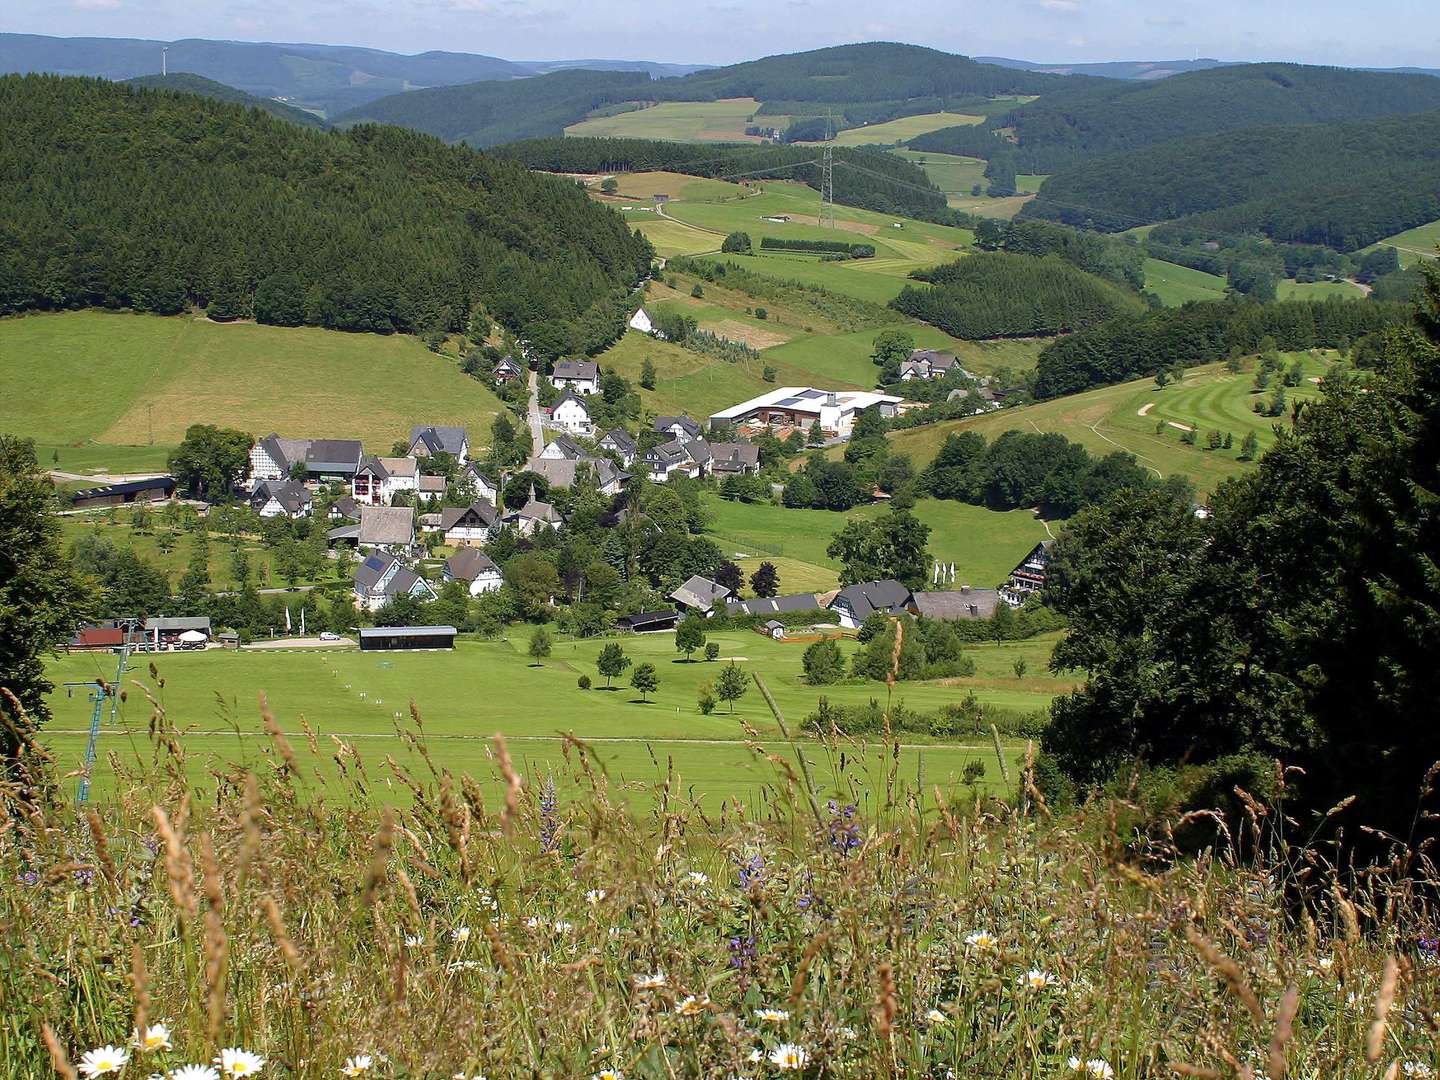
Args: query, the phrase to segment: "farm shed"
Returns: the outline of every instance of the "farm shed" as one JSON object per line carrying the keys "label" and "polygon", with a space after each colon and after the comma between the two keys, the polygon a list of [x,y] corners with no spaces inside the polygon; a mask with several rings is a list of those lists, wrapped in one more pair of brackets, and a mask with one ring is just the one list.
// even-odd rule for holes
{"label": "farm shed", "polygon": [[72,506],[77,509],[99,508],[132,504],[167,501],[175,496],[176,482],[173,477],[166,475],[76,491],[71,497]]}
{"label": "farm shed", "polygon": [[617,621],[617,627],[622,630],[629,630],[638,633],[674,629],[679,617],[675,611],[661,610],[625,616]]}
{"label": "farm shed", "polygon": [[419,626],[415,627],[383,627],[363,628],[359,629],[359,646],[361,651],[449,650],[453,649],[457,629],[452,626]]}

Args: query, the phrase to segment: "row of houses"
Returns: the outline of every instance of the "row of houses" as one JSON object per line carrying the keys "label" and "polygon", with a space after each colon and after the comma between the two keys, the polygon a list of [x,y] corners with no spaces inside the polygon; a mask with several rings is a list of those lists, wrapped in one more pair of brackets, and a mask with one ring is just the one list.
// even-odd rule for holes
{"label": "row of houses", "polygon": [[392,462],[397,474],[411,477],[418,487],[419,467],[411,469],[401,461],[413,461],[439,454],[450,454],[462,468],[469,463],[469,440],[465,428],[457,426],[419,425],[411,428],[407,451],[403,458],[379,459],[365,456],[360,440],[287,438],[274,433],[260,439],[250,448],[249,473],[252,484],[297,480],[312,488],[329,483],[353,484],[363,465],[368,469],[365,487],[368,496],[371,481],[388,471],[383,462]]}

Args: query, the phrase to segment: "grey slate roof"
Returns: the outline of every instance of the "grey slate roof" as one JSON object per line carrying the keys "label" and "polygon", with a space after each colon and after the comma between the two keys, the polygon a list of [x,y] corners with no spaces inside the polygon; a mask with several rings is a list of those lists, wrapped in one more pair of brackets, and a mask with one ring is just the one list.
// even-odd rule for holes
{"label": "grey slate roof", "polygon": [[599,441],[599,445],[619,452],[623,455],[634,454],[638,448],[636,441],[625,429],[617,427],[605,433]]}
{"label": "grey slate roof", "polygon": [[994,614],[997,604],[1001,602],[998,591],[991,589],[969,589],[961,590],[917,592],[913,594],[913,601],[917,614],[932,619],[948,620],[989,618]]}
{"label": "grey slate roof", "polygon": [[346,495],[335,500],[331,507],[332,512],[337,513],[342,517],[358,519],[360,506],[353,497]]}
{"label": "grey slate roof", "polygon": [[311,440],[284,438],[273,432],[260,440],[260,444],[267,454],[283,471],[288,472],[293,465],[304,462]]}
{"label": "grey slate roof", "polygon": [[[383,589],[383,596],[390,597],[409,594],[423,579],[412,570],[402,565],[392,556],[377,553],[367,557],[355,571],[354,578],[356,589],[368,593],[376,593],[387,574],[391,574]],[[425,582],[427,589],[434,590]]]}
{"label": "grey slate roof", "polygon": [[294,515],[313,503],[313,496],[299,481],[262,481],[256,488],[251,497],[251,505],[257,509],[263,508],[272,498],[276,500],[287,515]]}
{"label": "grey slate roof", "polygon": [[903,612],[911,598],[910,589],[892,578],[855,584],[840,590],[831,606],[848,604],[849,608],[857,620],[862,620],[867,616],[877,611],[889,614]]}
{"label": "grey slate roof", "polygon": [[564,360],[554,365],[553,373],[555,378],[578,380],[594,380],[599,378],[599,367],[596,362],[585,360]]}
{"label": "grey slate roof", "polygon": [[414,507],[391,507],[361,506],[358,542],[363,545],[408,545],[414,542]]}
{"label": "grey slate roof", "polygon": [[468,444],[468,436],[465,428],[460,426],[426,425],[414,425],[410,432],[410,447],[414,447],[417,441],[422,442],[430,453],[447,453],[458,458]]}
{"label": "grey slate roof", "polygon": [[820,610],[822,606],[819,597],[815,594],[793,594],[771,598],[757,598],[746,600],[727,600],[726,605],[726,613],[732,615],[763,615],[789,613],[803,611]]}
{"label": "grey slate roof", "polygon": [[487,556],[475,548],[464,548],[448,558],[445,565],[448,573],[454,579],[473,582],[483,574],[499,571],[499,567]]}
{"label": "grey slate roof", "polygon": [[551,414],[558,410],[561,405],[567,401],[577,403],[584,411],[588,418],[590,412],[589,407],[585,402],[583,396],[579,395],[571,388],[567,387],[551,408]]}
{"label": "grey slate roof", "polygon": [[702,428],[700,424],[686,415],[678,416],[657,416],[654,422],[654,430],[663,432],[668,431],[678,424],[683,430],[688,438],[698,438],[702,432]]}
{"label": "grey slate roof", "polygon": [[582,466],[589,466],[602,487],[614,481],[619,474],[612,462],[607,459],[587,457],[576,459],[532,458],[527,461],[525,469],[544,477],[551,487],[566,488],[573,486],[577,474]]}
{"label": "grey slate roof", "polygon": [[500,515],[492,505],[482,500],[478,500],[467,507],[447,507],[442,509],[439,516],[439,522],[441,530],[448,531],[463,521],[467,521],[467,527],[478,527],[468,522],[477,520],[480,526],[492,527],[499,522]]}
{"label": "grey slate roof", "polygon": [[731,591],[715,582],[700,575],[696,575],[691,577],[670,594],[669,598],[686,607],[707,611],[731,595]]}
{"label": "grey slate roof", "polygon": [[738,472],[747,469],[759,469],[759,447],[750,442],[708,443],[712,461],[712,467],[718,471]]}
{"label": "grey slate roof", "polygon": [[559,452],[560,456],[559,460],[573,460],[585,456],[586,451],[567,434],[561,433],[554,436],[541,450],[549,450],[552,446]]}
{"label": "grey slate roof", "polygon": [[443,475],[420,474],[417,479],[417,486],[419,493],[431,495],[443,495],[448,487],[448,482]]}
{"label": "grey slate roof", "polygon": [[352,474],[357,470],[363,455],[362,444],[357,440],[313,440],[308,445],[304,458],[308,471],[312,472]]}
{"label": "grey slate roof", "polygon": [[373,591],[389,568],[398,561],[392,557],[381,553],[377,553],[366,557],[356,569],[353,576],[356,587],[365,591]]}

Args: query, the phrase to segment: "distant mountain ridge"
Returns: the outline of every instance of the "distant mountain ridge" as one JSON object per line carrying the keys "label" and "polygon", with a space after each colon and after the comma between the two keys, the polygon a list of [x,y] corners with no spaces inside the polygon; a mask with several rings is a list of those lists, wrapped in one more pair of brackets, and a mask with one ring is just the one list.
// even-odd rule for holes
{"label": "distant mountain ridge", "polygon": [[27,34],[0,33],[0,73],[45,73],[95,76],[120,81],[160,73],[162,48],[168,49],[166,60],[169,73],[190,72],[261,98],[274,98],[330,116],[389,95],[415,89],[492,80],[512,80],[581,66],[610,71],[642,71],[659,78],[685,75],[701,69],[701,65],[616,60],[516,62],[486,55],[439,51],[407,55],[369,48],[303,43],[259,43],[205,39],[160,40],[92,37],[66,38]]}
{"label": "distant mountain ridge", "polygon": [[259,97],[193,73],[176,72],[165,75],[148,75],[124,80],[123,85],[143,88],[195,94],[205,97],[260,109],[275,116],[306,127],[325,128],[325,122],[315,114],[270,98]]}
{"label": "distant mountain ridge", "polygon": [[1153,80],[1193,71],[1208,70],[1237,62],[1203,58],[1191,60],[1078,62],[1074,63],[1041,63],[1002,57],[983,56],[974,58],[979,62],[1033,72],[1066,75],[1086,75],[1125,80]]}

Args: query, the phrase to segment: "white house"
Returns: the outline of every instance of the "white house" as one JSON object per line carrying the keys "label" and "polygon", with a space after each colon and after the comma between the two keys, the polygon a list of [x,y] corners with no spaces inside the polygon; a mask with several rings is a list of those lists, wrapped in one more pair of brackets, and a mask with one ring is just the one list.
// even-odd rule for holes
{"label": "white house", "polygon": [[459,426],[417,425],[411,428],[409,443],[409,456],[420,458],[443,452],[454,457],[459,465],[463,466],[468,462],[469,452],[468,435],[465,428]]}
{"label": "white house", "polygon": [[462,475],[462,483],[466,478],[472,483],[477,496],[493,505],[498,504],[499,487],[496,482],[481,472],[477,463],[472,461],[466,467]]}
{"label": "white house", "polygon": [[664,482],[674,475],[678,474],[696,478],[702,477],[710,466],[711,456],[709,444],[703,438],[686,441],[676,439],[653,447],[641,459],[645,468],[654,482]]}
{"label": "white house", "polygon": [[882,415],[888,418],[896,414],[903,398],[871,391],[828,391],[805,387],[783,387],[714,414],[710,418],[710,426],[753,424],[765,426],[807,429],[817,421],[824,432],[832,436],[848,437],[859,412],[871,407],[878,407]]}
{"label": "white house", "polygon": [[635,440],[625,429],[617,427],[606,433],[598,442],[598,446],[603,449],[613,451],[620,459],[623,466],[627,468],[633,463],[638,450],[638,446]]}
{"label": "white house", "polygon": [[529,535],[546,527],[561,528],[564,520],[551,504],[537,500],[532,497],[520,510],[506,514],[502,519],[503,524],[514,529],[521,536]]}
{"label": "white house", "polygon": [[461,581],[466,583],[471,597],[501,588],[503,578],[499,567],[486,555],[474,548],[464,548],[447,559],[444,568],[443,577],[446,582]]}
{"label": "white house", "polygon": [[374,506],[386,506],[399,491],[418,491],[420,473],[418,460],[414,457],[385,457],[365,456],[351,481],[351,493],[358,503]]}
{"label": "white house", "polygon": [[586,456],[586,450],[567,435],[561,434],[550,440],[543,448],[538,458],[546,460],[577,460]]}
{"label": "white house", "polygon": [[282,481],[290,478],[291,471],[294,466],[305,462],[310,440],[282,438],[274,432],[252,444],[249,456],[249,474],[252,484],[267,481]]}
{"label": "white house", "polygon": [[878,612],[889,615],[898,615],[907,611],[912,601],[912,595],[909,589],[900,582],[892,579],[884,579],[853,584],[839,591],[829,605],[829,609],[837,614],[842,626],[852,629],[859,628],[869,615]]}
{"label": "white house", "polygon": [[413,507],[387,507],[361,505],[356,538],[358,546],[407,555],[413,548],[415,541],[415,511]]}
{"label": "white house", "polygon": [[439,517],[439,528],[443,532],[446,543],[455,546],[465,546],[485,543],[489,541],[492,531],[499,526],[500,516],[492,504],[479,500],[467,507],[448,507],[441,510]]}
{"label": "white house", "polygon": [[683,611],[699,614],[707,618],[724,609],[724,603],[731,595],[731,590],[703,576],[696,575],[691,577],[670,594],[668,598],[674,601]]}
{"label": "white house", "polygon": [[589,436],[593,434],[594,426],[590,413],[583,400],[572,389],[566,389],[561,397],[551,409],[551,426],[567,432]]}
{"label": "white house", "polygon": [[676,416],[657,416],[654,421],[653,427],[655,431],[668,434],[673,438],[681,440],[692,440],[700,438],[703,429],[699,423],[686,415]]}
{"label": "white house", "polygon": [[376,553],[365,558],[355,572],[353,586],[356,605],[367,611],[378,610],[391,600],[404,595],[414,596],[424,601],[434,600],[437,595],[432,586],[417,574],[391,555]]}
{"label": "white house", "polygon": [[957,358],[953,355],[930,349],[915,349],[908,360],[901,364],[901,380],[906,381],[917,379],[942,379],[953,370],[959,370]]}
{"label": "white house", "polygon": [[510,355],[506,355],[496,363],[493,374],[497,383],[506,384],[523,376],[524,370],[520,364]]}
{"label": "white house", "polygon": [[600,369],[596,362],[587,360],[564,360],[555,364],[551,377],[551,384],[557,388],[568,389],[587,395],[599,392]]}
{"label": "white house", "polygon": [[628,327],[650,335],[654,330],[653,320],[647,310],[642,305],[628,321]]}
{"label": "white house", "polygon": [[289,480],[279,481],[262,481],[256,485],[250,500],[251,505],[263,519],[283,516],[292,519],[311,516],[313,505],[313,495],[301,482]]}

